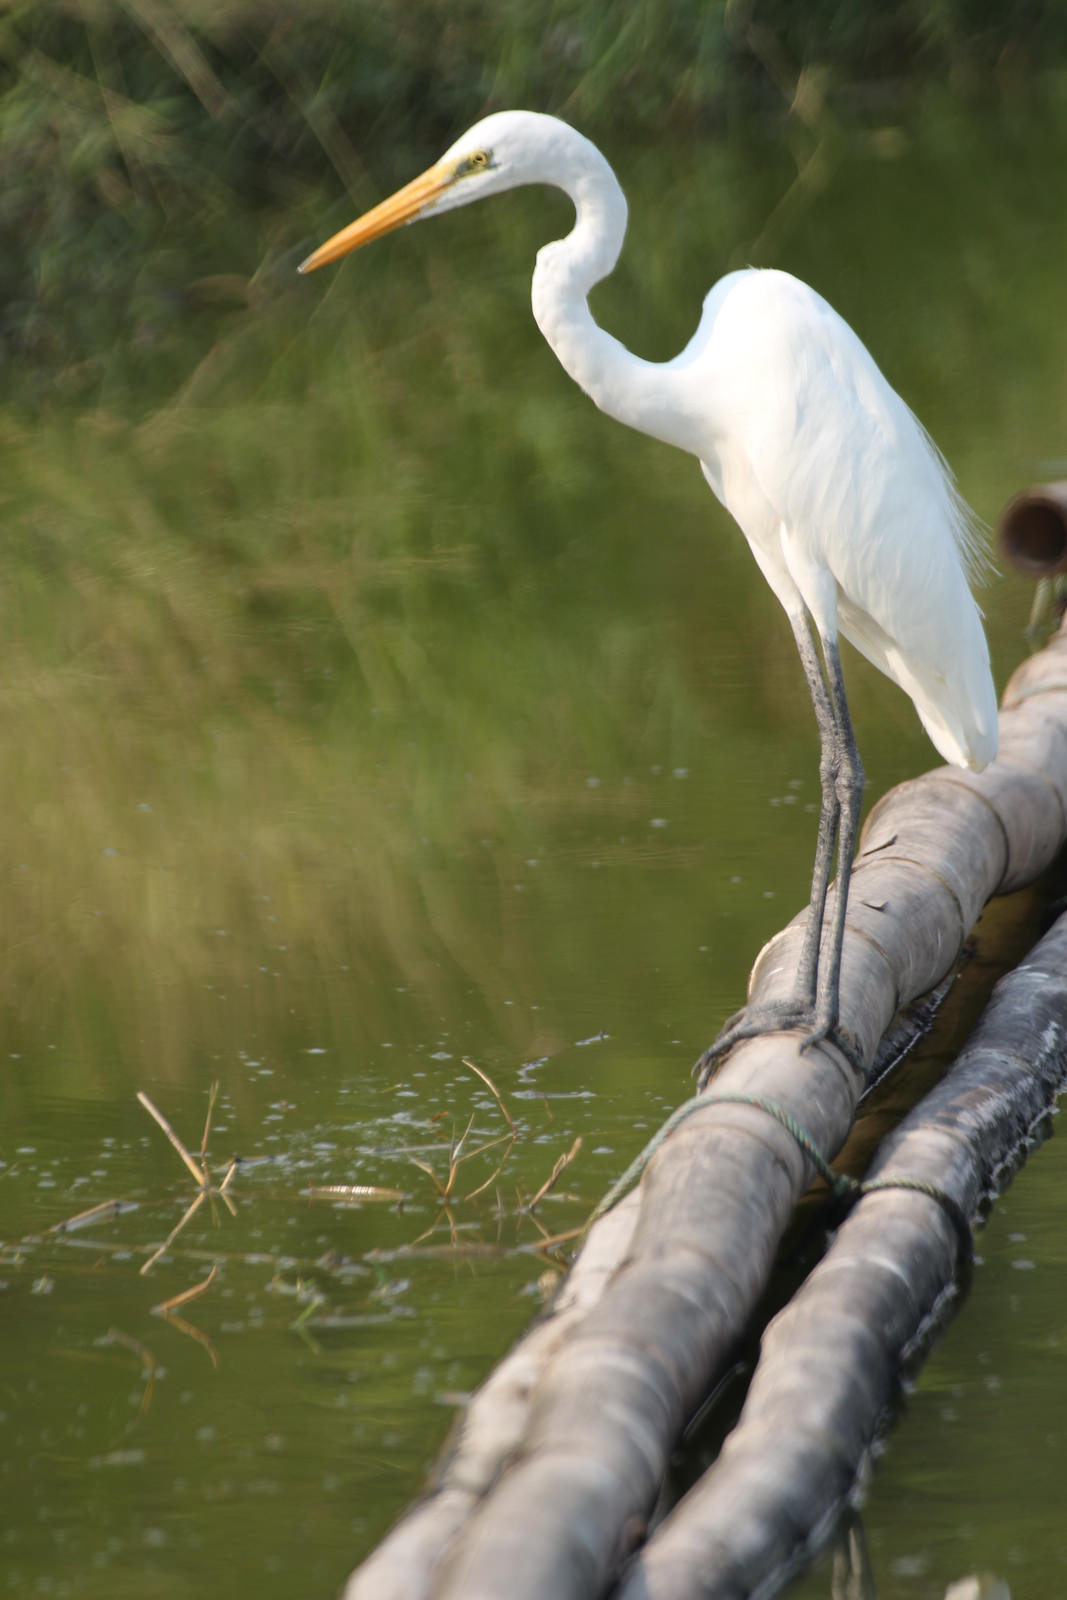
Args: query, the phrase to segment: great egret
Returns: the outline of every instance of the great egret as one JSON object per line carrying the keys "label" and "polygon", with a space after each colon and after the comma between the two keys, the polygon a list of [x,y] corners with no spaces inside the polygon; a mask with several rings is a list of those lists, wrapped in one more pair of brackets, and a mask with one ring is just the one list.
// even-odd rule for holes
{"label": "great egret", "polygon": [[[604,413],[694,455],[714,493],[735,518],[792,627],[820,732],[822,801],[809,912],[790,1003],[749,1007],[730,1020],[697,1064],[702,1087],[718,1058],[739,1039],[774,1029],[804,1027],[803,1048],[830,1036],[852,1057],[856,1050],[838,1027],[842,937],[864,778],[847,706],[837,640],[839,631],[910,696],[935,749],[950,763],[981,770],[997,749],[997,706],[980,614],[967,583],[976,555],[973,521],[933,443],[847,324],[811,288],[783,271],[747,269],[730,273],[710,289],[696,333],[678,356],[662,365],[639,359],[595,323],[586,301],[591,288],[613,270],[623,244],[628,206],[613,171],[595,146],[572,127],[548,115],[513,110],[488,116],[462,135],[432,168],[325,242],[300,267],[309,272],[398,227],[524,184],[550,184],[568,193],[577,214],[572,232],[538,251],[531,290],[535,320],[564,368]],[[835,840],[839,882],[822,960],[823,925]],[[812,625],[821,643],[822,666],[811,634]]]}

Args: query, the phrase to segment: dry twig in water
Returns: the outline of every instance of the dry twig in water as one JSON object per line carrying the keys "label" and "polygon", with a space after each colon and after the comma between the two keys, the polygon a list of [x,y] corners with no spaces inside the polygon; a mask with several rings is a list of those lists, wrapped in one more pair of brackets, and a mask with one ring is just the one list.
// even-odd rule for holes
{"label": "dry twig in water", "polygon": [[507,1138],[507,1146],[501,1159],[494,1171],[486,1180],[463,1198],[469,1200],[474,1198],[494,1183],[506,1163],[517,1138],[517,1132],[513,1131],[510,1135],[505,1135],[498,1139],[480,1147],[478,1151],[471,1152],[472,1155],[491,1148]]}
{"label": "dry twig in water", "polygon": [[140,1359],[145,1380],[145,1387],[138,1410],[138,1418],[144,1414],[151,1402],[158,1368],[158,1363],[150,1350],[141,1342],[113,1327],[109,1331],[107,1337],[111,1342],[128,1350]]}
{"label": "dry twig in water", "polygon": [[139,1275],[146,1275],[155,1262],[165,1253],[173,1241],[184,1228],[200,1208],[208,1196],[207,1190],[202,1190],[194,1199],[166,1239],[139,1269]]}
{"label": "dry twig in water", "polygon": [[553,1187],[562,1173],[572,1162],[580,1151],[583,1139],[578,1135],[568,1152],[558,1158],[549,1177],[529,1203],[520,1209],[527,1213],[532,1212],[539,1203]]}
{"label": "dry twig in water", "polygon": [[318,1186],[310,1185],[302,1192],[308,1199],[323,1199],[356,1203],[368,1200],[374,1201],[399,1202],[406,1198],[405,1191],[372,1185],[360,1185],[332,1185]]}
{"label": "dry twig in water", "polygon": [[218,1270],[217,1263],[211,1269],[207,1277],[188,1289],[153,1307],[152,1312],[169,1317],[179,1307],[196,1298],[207,1290],[215,1279]]}
{"label": "dry twig in water", "polygon": [[504,1117],[513,1133],[516,1132],[516,1125],[507,1108],[500,1093],[486,1072],[465,1056],[462,1060],[464,1065],[474,1072],[486,1085],[494,1097]]}
{"label": "dry twig in water", "polygon": [[214,1106],[219,1092],[219,1083],[216,1079],[210,1086],[208,1104],[201,1144],[200,1159],[205,1181],[208,1180],[206,1161],[206,1155]]}
{"label": "dry twig in water", "polygon": [[137,1090],[137,1097],[139,1101],[159,1125],[189,1170],[199,1188],[205,1190],[209,1187],[210,1181],[206,1169],[201,1169],[175,1132],[166,1118],[143,1091]]}
{"label": "dry twig in water", "polygon": [[136,1209],[136,1202],[113,1199],[98,1204],[90,1208],[52,1226],[48,1232],[59,1233],[74,1231],[102,1217],[118,1215],[127,1210]]}

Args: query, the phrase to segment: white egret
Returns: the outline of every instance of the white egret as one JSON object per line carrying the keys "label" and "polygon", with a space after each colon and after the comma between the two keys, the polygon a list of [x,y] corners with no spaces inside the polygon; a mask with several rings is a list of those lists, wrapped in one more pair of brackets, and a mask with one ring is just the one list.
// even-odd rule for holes
{"label": "white egret", "polygon": [[[702,1086],[717,1058],[741,1038],[778,1028],[804,1027],[804,1047],[830,1036],[851,1056],[855,1047],[838,1026],[841,947],[864,776],[850,721],[838,648],[839,632],[909,695],[935,748],[949,763],[980,770],[997,752],[997,706],[981,618],[968,583],[976,552],[972,521],[935,446],[850,328],[815,291],[783,271],[750,269],[729,273],[710,290],[694,337],[674,360],[657,364],[636,357],[594,322],[586,296],[616,265],[627,224],[626,200],[612,170],[595,146],[572,127],[550,116],[513,110],[488,116],[469,130],[428,171],[335,235],[302,264],[308,272],[404,224],[522,185],[547,183],[568,193],[577,214],[572,232],[538,251],[532,285],[534,318],[564,368],[604,413],[696,456],[714,493],[735,518],[792,626],[820,732],[822,801],[809,911],[791,1003],[748,1007],[730,1020],[697,1065]],[[836,841],[838,880],[824,951],[822,926]]]}

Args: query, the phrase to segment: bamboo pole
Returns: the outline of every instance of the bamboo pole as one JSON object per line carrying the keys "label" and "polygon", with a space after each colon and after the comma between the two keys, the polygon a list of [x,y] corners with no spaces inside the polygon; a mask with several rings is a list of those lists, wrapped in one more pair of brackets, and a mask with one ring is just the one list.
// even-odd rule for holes
{"label": "bamboo pole", "polygon": [[463,1528],[483,1498],[489,1494],[504,1465],[520,1447],[529,1417],[529,1401],[548,1363],[575,1336],[588,1312],[599,1301],[608,1280],[626,1254],[639,1207],[636,1191],[609,1213],[592,1233],[547,1312],[513,1348],[470,1401],[446,1447],[429,1491],[349,1580],[344,1600],[422,1600],[430,1595],[441,1555]]}
{"label": "bamboo pole", "polygon": [[[866,1195],[838,1230],[833,1245],[796,1295],[768,1327],[743,1412],[717,1460],[664,1521],[635,1560],[619,1591],[619,1600],[714,1600],[776,1593],[824,1540],[867,1468],[880,1426],[895,1396],[903,1363],[953,1311],[960,1238],[943,1204],[923,1193],[892,1187]],[[1067,1079],[1067,915],[1063,915],[1019,967],[1001,979],[970,1040],[945,1078],[882,1143],[868,1177],[906,1176],[934,1183],[969,1218],[988,1195],[998,1194],[1034,1147],[1035,1133]]]}
{"label": "bamboo pole", "polygon": [[[402,1522],[349,1581],[345,1600],[421,1600],[421,1596],[577,1600],[602,1594],[643,1539],[671,1450],[683,1426],[722,1372],[769,1276],[778,1242],[812,1174],[809,1161],[784,1127],[753,1105],[707,1105],[687,1119],[654,1155],[623,1225],[613,1212],[594,1227],[573,1271],[591,1254],[604,1260],[609,1227],[632,1230],[614,1269],[598,1274],[598,1291],[557,1341],[535,1329],[507,1361],[535,1349],[521,1406],[510,1410],[493,1447],[479,1446],[479,1471],[470,1476],[464,1438],[426,1501]],[[720,1093],[771,1099],[798,1120],[828,1157],[841,1147],[872,1071],[879,1042],[898,1010],[946,977],[986,899],[1034,880],[1067,837],[1067,632],[1013,675],[1001,711],[1001,751],[995,764],[978,776],[946,767],[898,787],[873,808],[864,832],[852,882],[842,968],[842,1021],[860,1042],[865,1071],[859,1074],[829,1042],[802,1055],[793,1034],[757,1038],[736,1047],[714,1081]],[[765,947],[754,967],[749,993],[763,1000],[789,994],[803,930],[803,913]],[[478,1422],[483,1442],[494,1433],[490,1406],[482,1403]]]}

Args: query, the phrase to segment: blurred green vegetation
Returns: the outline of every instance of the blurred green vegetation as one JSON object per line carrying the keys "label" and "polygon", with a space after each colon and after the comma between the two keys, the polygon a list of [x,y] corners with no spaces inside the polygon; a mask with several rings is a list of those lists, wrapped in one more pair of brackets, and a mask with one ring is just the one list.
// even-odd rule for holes
{"label": "blurred green vegetation", "polygon": [[[638,994],[650,915],[690,954],[707,941],[710,910],[735,865],[765,851],[765,797],[814,772],[809,714],[787,631],[741,540],[690,461],[604,421],[561,373],[528,314],[527,281],[535,249],[569,222],[561,196],[516,194],[384,241],[330,273],[297,279],[292,262],[353,208],[324,195],[326,156],[316,147],[291,220],[277,195],[174,220],[172,242],[139,258],[144,281],[197,251],[216,274],[188,285],[169,315],[104,334],[117,315],[99,284],[84,299],[89,355],[68,365],[25,351],[8,366],[9,402],[0,415],[0,625],[4,640],[0,719],[11,803],[0,856],[11,912],[0,935],[0,1008],[10,1033],[64,1024],[112,1030],[118,1056],[135,1065],[145,1042],[179,1074],[204,1035],[203,986],[247,987],[276,943],[326,988],[313,1004],[356,1011],[368,1037],[395,1032],[376,1009],[387,967],[448,1006],[454,973],[475,974],[515,1054],[529,1047],[503,1000],[559,976],[558,999],[589,961],[584,916],[591,889],[573,862],[643,851],[659,804],[634,776],[658,764],[702,774],[677,862],[715,871],[681,899],[672,876],[658,878],[631,942],[616,936],[602,954],[621,990]],[[977,115],[942,94],[877,125],[850,127],[813,91],[801,114],[733,136],[613,142],[610,150],[632,201],[632,234],[618,271],[595,294],[596,314],[640,354],[662,359],[681,347],[717,274],[746,261],[787,266],[816,283],[856,327],[938,438],[984,518],[1063,446],[1062,217],[1052,203],[1067,155],[1067,121],[1051,78],[1038,102]],[[858,663],[849,672],[873,793],[931,759],[908,703]],[[730,1006],[754,950],[782,913],[740,890],[713,997],[693,978],[687,1005],[701,1019]],[[811,831],[799,808],[773,817],[778,882],[788,906],[803,900]],[[560,840],[540,919],[514,917],[505,887]],[[987,601],[994,644],[1010,662],[1026,597]],[[219,277],[237,248],[272,265]],[[287,1009],[282,995],[257,999],[276,1023]]]}
{"label": "blurred green vegetation", "polygon": [[[178,1070],[196,1044],[200,988],[247,986],[275,942],[328,982],[321,1006],[387,967],[443,996],[440,960],[520,992],[538,934],[508,917],[498,889],[553,836],[603,841],[646,821],[651,802],[635,768],[719,765],[773,791],[810,765],[807,713],[787,634],[742,545],[690,462],[603,422],[561,375],[526,312],[526,283],[535,248],[568,225],[561,196],[514,196],[388,241],[330,274],[301,281],[293,269],[306,247],[428,159],[458,127],[494,105],[526,102],[564,111],[604,141],[634,202],[631,238],[619,270],[595,295],[598,316],[641,354],[662,359],[681,347],[715,276],[746,261],[788,266],[817,282],[869,342],[960,469],[964,487],[988,518],[1017,480],[987,448],[989,407],[1007,452],[1038,451],[1031,395],[1039,392],[1052,454],[1064,365],[1047,333],[1061,294],[1062,226],[1045,203],[1067,158],[1061,83],[1049,73],[1023,102],[1027,41],[1056,46],[1053,12],[990,11],[976,30],[962,8],[878,10],[867,25],[785,7],[640,4],[616,11],[568,5],[245,6],[74,1],[10,6],[0,19],[0,200],[12,248],[4,255],[0,613],[4,642],[0,719],[12,803],[0,853],[11,913],[0,941],[0,1010],[16,1030],[49,1008],[123,1032],[118,1054],[134,1059],[144,1038]],[[684,860],[701,833],[756,850],[763,826],[744,782],[716,787]],[[989,106],[977,115],[943,88],[913,101],[890,69],[922,81],[945,68]],[[766,906],[734,908],[745,929],[721,981],[736,992],[745,959],[768,929]],[[562,924],[589,889],[562,861],[549,893]],[[920,765],[927,752],[903,702],[892,713]],[[699,895],[682,920],[696,949],[707,917]],[[1027,289],[1008,306],[1006,275],[1025,257]],[[799,825],[795,851],[799,899],[810,841]],[[607,773],[630,786],[581,791],[583,777]],[[557,927],[538,960],[567,946]],[[674,915],[669,881],[656,916]]]}
{"label": "blurred green vegetation", "polygon": [[[0,834],[0,1114],[10,1142],[56,1147],[102,1199],[101,1139],[119,1129],[133,1153],[115,1192],[141,1181],[139,1086],[178,1106],[221,1077],[238,1141],[261,1136],[351,1180],[381,1117],[468,1116],[454,1062],[467,1052],[512,1091],[520,1063],[546,1058],[522,1093],[560,1091],[547,1133],[556,1158],[572,1093],[591,1094],[580,1191],[616,1175],[654,1108],[686,1093],[688,1063],[740,997],[755,949],[806,900],[817,776],[814,728],[787,623],[693,461],[605,420],[563,375],[528,314],[533,253],[570,223],[561,196],[518,194],[403,233],[308,281],[293,271],[305,249],[416,170],[484,110],[523,102],[566,114],[603,143],[633,204],[621,267],[593,296],[597,317],[643,356],[664,359],[682,346],[717,275],[747,261],[797,270],[837,304],[938,439],[982,517],[1066,454],[1067,322],[1062,318],[1067,117],[1058,8],[685,3],[260,5],[41,0],[0,14],[0,210],[5,226],[0,414],[0,729],[6,807]],[[450,1268],[412,1321],[391,1380],[373,1343],[352,1343],[389,1426],[406,1417],[405,1475],[381,1485],[398,1436],[358,1434],[364,1543],[408,1495],[437,1425],[432,1399],[411,1402],[429,1348],[473,1340],[471,1381],[526,1312],[509,1285],[479,1326],[478,1300],[456,1294]],[[934,759],[906,698],[853,658],[848,685],[873,796]],[[66,1475],[54,1502],[78,1565],[151,1480],[101,1512]],[[999,682],[1019,657],[1030,594],[1008,578],[983,595]],[[300,1526],[329,1522],[337,1578],[353,1554],[350,1487],[330,1501],[310,1476],[293,1495]],[[310,1368],[298,1461],[328,1459],[336,1421]],[[171,1443],[191,1430],[166,1412],[151,1462],[179,1523],[187,1514]],[[258,1359],[230,1363],[254,1416],[292,1380]],[[14,1437],[27,1494],[50,1482],[57,1438]],[[235,1561],[232,1532],[210,1528],[201,1545],[205,1571]],[[11,1322],[29,1368],[55,1316]],[[76,1208],[68,1194],[41,1189],[43,1225]],[[8,1216],[26,1217],[28,1179],[8,1186]],[[46,1537],[40,1500],[9,1519]],[[298,1221],[309,1258],[324,1248],[317,1219]],[[270,1245],[294,1240],[280,1211],[263,1224]],[[74,1415],[73,1391],[55,1383],[55,1414]],[[55,1579],[55,1549],[41,1547],[34,1571]],[[204,1456],[179,1469],[198,1495]],[[603,1048],[566,1050],[603,1028]],[[264,1516],[241,1519],[257,1547]]]}
{"label": "blurred green vegetation", "polygon": [[96,394],[117,364],[145,379],[139,393],[158,392],[175,326],[193,316],[204,324],[280,291],[303,243],[320,228],[328,185],[342,185],[351,206],[372,199],[487,110],[522,104],[563,114],[600,139],[741,129],[755,114],[810,123],[827,106],[854,121],[880,117],[914,88],[949,82],[961,93],[1001,95],[1067,58],[1067,12],[1054,0],[896,0],[821,0],[801,8],[787,0],[636,0],[624,7],[573,0],[390,0],[369,4],[298,0],[14,0],[0,14],[0,220],[7,246],[0,261],[0,343],[11,357],[2,389],[23,403]]}

